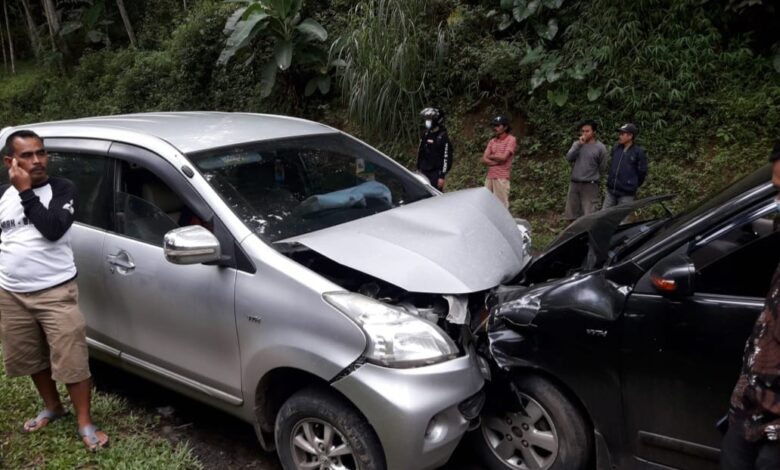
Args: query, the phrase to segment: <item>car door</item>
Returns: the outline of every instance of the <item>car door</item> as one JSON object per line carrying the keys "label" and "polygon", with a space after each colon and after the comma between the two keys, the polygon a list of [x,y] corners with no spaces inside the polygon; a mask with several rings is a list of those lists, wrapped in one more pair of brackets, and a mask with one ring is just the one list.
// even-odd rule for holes
{"label": "car door", "polygon": [[158,377],[234,405],[241,404],[240,360],[234,311],[236,269],[211,265],[176,265],[166,261],[162,246],[164,233],[181,225],[200,224],[212,230],[216,219],[205,208],[203,200],[186,180],[186,176],[155,154],[129,145],[113,144],[110,153],[114,164],[112,222],[112,231],[107,234],[104,243],[102,272],[116,322],[116,335],[123,360]]}
{"label": "car door", "polygon": [[673,467],[689,469],[716,469],[722,435],[716,428],[716,422],[727,413],[730,395],[739,374],[745,342],[762,308],[772,275],[780,260],[780,234],[775,218],[775,206],[773,200],[767,200],[724,223],[702,232],[671,256],[685,255],[695,269],[693,295],[678,299],[660,294],[653,289],[649,280],[652,270],[639,282],[627,305],[625,316],[625,339],[622,369],[622,380],[627,431],[638,459]]}

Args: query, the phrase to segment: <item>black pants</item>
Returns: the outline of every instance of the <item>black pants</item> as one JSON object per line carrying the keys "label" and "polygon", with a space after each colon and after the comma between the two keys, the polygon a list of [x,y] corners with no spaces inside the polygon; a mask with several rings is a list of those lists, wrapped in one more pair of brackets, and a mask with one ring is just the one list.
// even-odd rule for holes
{"label": "black pants", "polygon": [[428,171],[421,171],[422,174],[426,176],[426,177],[430,182],[430,183],[433,187],[438,189],[439,170],[432,170]]}
{"label": "black pants", "polygon": [[747,441],[738,427],[731,425],[724,438],[722,443],[721,458],[721,468],[724,470],[775,470],[780,469],[780,442],[774,441],[763,440],[756,442]]}

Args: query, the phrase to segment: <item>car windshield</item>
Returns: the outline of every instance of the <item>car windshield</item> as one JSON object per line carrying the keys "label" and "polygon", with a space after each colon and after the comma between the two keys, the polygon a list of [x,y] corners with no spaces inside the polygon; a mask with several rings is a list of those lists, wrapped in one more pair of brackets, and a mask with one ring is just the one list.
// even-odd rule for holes
{"label": "car windshield", "polygon": [[752,189],[768,183],[771,179],[771,165],[765,165],[742,179],[723,188],[703,198],[664,222],[655,232],[654,236],[643,242],[641,246],[652,246],[691,222],[747,192]]}
{"label": "car windshield", "polygon": [[192,154],[190,158],[224,200],[246,225],[268,243],[322,229],[367,216],[432,196],[431,191],[422,183],[394,162],[368,146],[344,134],[333,133],[253,143]]}

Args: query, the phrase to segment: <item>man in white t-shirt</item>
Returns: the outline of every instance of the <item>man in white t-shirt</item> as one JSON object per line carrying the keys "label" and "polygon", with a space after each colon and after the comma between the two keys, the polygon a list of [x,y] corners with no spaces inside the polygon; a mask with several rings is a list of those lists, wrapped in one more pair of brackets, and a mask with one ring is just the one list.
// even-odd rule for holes
{"label": "man in white t-shirt", "polygon": [[78,291],[75,279],[77,274],[70,242],[70,228],[75,218],[76,200],[75,186],[67,179],[49,177],[47,173],[48,155],[41,138],[32,131],[16,131],[7,138],[3,153],[3,161],[8,171],[10,184],[0,186],[0,335],[6,372],[9,377],[30,375],[44,403],[44,409],[34,418],[24,423],[23,428],[26,432],[38,431],[66,414],[56,387],[56,381],[65,384],[76,412],[80,436],[88,449],[93,451],[108,444],[108,436],[93,425],[90,415],[91,376],[89,368],[85,321],[78,307]]}

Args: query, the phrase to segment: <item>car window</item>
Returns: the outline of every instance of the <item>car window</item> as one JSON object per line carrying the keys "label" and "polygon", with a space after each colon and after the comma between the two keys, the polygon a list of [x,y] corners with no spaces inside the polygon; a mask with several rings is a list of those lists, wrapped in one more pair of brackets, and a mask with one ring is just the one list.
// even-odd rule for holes
{"label": "car window", "polygon": [[343,135],[334,133],[254,143],[188,155],[191,159],[234,212],[259,236],[270,243],[364,217],[431,196],[431,192],[418,180],[386,157],[362,143]]}
{"label": "car window", "polygon": [[780,220],[777,216],[774,203],[771,202],[750,214],[712,233],[707,234],[698,241],[689,255],[696,269],[695,289],[697,293],[706,293],[750,297],[764,297],[769,288],[772,276],[780,261],[780,252],[777,248],[780,243]]}
{"label": "car window", "polygon": [[202,224],[179,196],[159,178],[147,169],[124,162],[119,165],[118,184],[114,199],[114,228],[116,232],[153,245],[162,246],[164,235],[169,231],[180,226]]}
{"label": "car window", "polygon": [[[49,163],[47,169],[48,176],[66,178],[74,183],[77,190],[78,202],[76,206],[75,221],[104,230],[110,228],[110,184],[108,174],[108,158],[72,152],[49,151]],[[0,183],[8,183],[8,172],[3,169],[0,173]]]}

